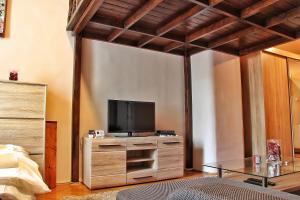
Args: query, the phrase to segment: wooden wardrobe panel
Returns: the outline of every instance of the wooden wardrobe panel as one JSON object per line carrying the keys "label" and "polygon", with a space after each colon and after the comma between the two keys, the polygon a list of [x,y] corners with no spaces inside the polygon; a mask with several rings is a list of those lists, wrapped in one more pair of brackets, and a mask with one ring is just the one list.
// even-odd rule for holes
{"label": "wooden wardrobe panel", "polygon": [[0,118],[34,118],[45,119],[45,113],[46,91],[45,93],[46,87],[43,85],[39,85],[27,84],[8,82],[0,82]]}
{"label": "wooden wardrobe panel", "polygon": [[263,53],[262,57],[264,93],[266,127],[266,131],[267,139],[277,139],[281,140],[282,154],[284,156],[292,156],[292,137],[291,130],[290,111],[289,98],[288,75],[287,62],[286,58],[279,56],[267,53]]}
{"label": "wooden wardrobe panel", "polygon": [[293,136],[293,140],[294,148],[296,149],[300,148],[300,114],[299,116],[300,110],[300,60],[292,59],[288,58],[289,75],[290,81],[289,80],[290,86],[290,101],[291,107],[290,105],[291,111],[292,128]]}
{"label": "wooden wardrobe panel", "polygon": [[266,155],[266,141],[265,120],[264,95],[263,78],[263,74],[261,60],[261,55],[260,51],[246,56],[241,57],[241,72],[242,88],[243,108],[244,134],[245,146],[245,158],[253,155]]}

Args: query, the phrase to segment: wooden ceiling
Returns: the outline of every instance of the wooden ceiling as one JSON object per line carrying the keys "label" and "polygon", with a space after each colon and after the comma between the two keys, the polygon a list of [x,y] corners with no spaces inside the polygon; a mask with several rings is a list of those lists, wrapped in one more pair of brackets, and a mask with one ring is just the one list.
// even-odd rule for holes
{"label": "wooden ceiling", "polygon": [[69,21],[66,29],[87,38],[132,46],[140,48],[148,49],[180,55],[191,55],[207,49],[211,49],[235,55],[243,55],[255,51],[263,49],[300,38],[300,0],[80,0],[70,0],[70,4]]}

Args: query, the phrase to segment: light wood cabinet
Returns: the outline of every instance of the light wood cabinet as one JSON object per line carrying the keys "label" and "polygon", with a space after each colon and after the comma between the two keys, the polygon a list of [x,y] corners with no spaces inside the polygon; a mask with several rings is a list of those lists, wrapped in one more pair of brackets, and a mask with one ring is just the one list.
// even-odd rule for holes
{"label": "light wood cabinet", "polygon": [[84,138],[84,166],[83,181],[88,188],[93,189],[133,184],[156,181],[166,179],[181,177],[183,176],[184,166],[183,162],[184,154],[183,137],[152,137],[113,138],[95,139]]}

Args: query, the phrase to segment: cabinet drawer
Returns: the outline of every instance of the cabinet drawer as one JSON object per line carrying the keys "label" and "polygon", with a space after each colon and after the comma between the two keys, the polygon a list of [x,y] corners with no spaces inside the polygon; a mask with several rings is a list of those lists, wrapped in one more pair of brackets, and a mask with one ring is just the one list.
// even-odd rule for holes
{"label": "cabinet drawer", "polygon": [[183,147],[183,138],[181,137],[167,137],[165,138],[160,138],[158,141],[158,148],[170,148],[179,147]]}
{"label": "cabinet drawer", "polygon": [[113,152],[93,152],[92,155],[92,161],[91,172],[92,170],[91,176],[101,176],[108,175],[121,174],[125,174],[126,172],[126,152],[124,151],[117,151]]}
{"label": "cabinet drawer", "polygon": [[158,149],[158,165],[159,169],[176,168],[184,167],[183,166],[183,162],[184,152],[183,148],[179,147],[180,148],[171,148],[173,149],[168,148],[162,149]]}
{"label": "cabinet drawer", "polygon": [[0,83],[0,118],[45,118],[46,86],[38,85],[23,84],[11,83]]}
{"label": "cabinet drawer", "polygon": [[91,189],[103,188],[119,186],[127,184],[126,183],[126,174],[120,174],[118,175],[106,176],[92,177],[91,182]]}
{"label": "cabinet drawer", "polygon": [[21,146],[25,148],[29,153],[30,154],[43,154],[45,146],[44,145],[44,131],[45,121],[41,119],[0,119],[0,128],[1,138],[0,143],[5,144],[11,144],[13,141],[13,144]]}
{"label": "cabinet drawer", "polygon": [[99,139],[100,140],[93,140],[92,143],[92,151],[95,152],[99,152],[116,151],[126,151],[126,141],[119,140],[115,139],[107,139],[103,140]]}
{"label": "cabinet drawer", "polygon": [[168,179],[174,178],[183,177],[184,173],[184,171],[183,166],[182,168],[166,169],[162,169],[158,171],[157,177],[159,180]]}
{"label": "cabinet drawer", "polygon": [[148,137],[144,138],[138,138],[132,139],[127,141],[127,150],[138,150],[149,149],[153,149],[157,148],[157,140],[152,138],[147,138]]}
{"label": "cabinet drawer", "polygon": [[157,171],[155,170],[143,170],[139,172],[132,172],[127,174],[127,184],[134,184],[147,182],[156,181],[157,179]]}

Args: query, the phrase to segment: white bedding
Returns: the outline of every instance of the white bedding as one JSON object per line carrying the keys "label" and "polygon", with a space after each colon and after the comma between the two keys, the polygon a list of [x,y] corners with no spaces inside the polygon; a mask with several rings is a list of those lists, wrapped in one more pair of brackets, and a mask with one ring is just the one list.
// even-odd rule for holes
{"label": "white bedding", "polygon": [[5,200],[30,200],[35,199],[34,194],[38,194],[45,193],[50,191],[47,185],[43,181],[42,177],[38,169],[38,165],[28,157],[30,156],[28,154],[22,147],[11,145],[0,145],[0,199]]}

